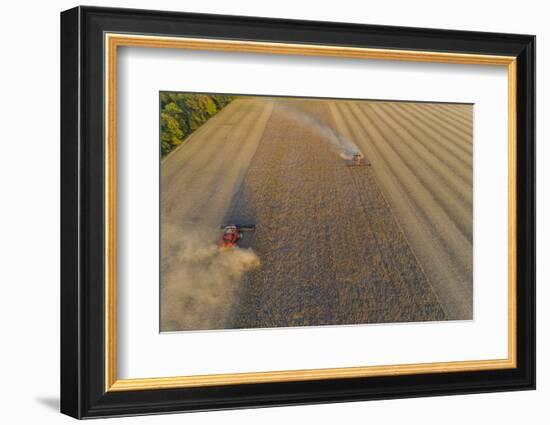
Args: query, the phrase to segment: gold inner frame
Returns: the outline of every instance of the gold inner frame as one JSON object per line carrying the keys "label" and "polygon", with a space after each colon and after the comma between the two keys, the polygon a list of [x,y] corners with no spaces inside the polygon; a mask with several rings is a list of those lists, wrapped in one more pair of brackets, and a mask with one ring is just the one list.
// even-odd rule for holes
{"label": "gold inner frame", "polygon": [[[122,391],[260,383],[416,374],[421,373],[438,373],[516,368],[516,261],[517,257],[516,212],[516,58],[512,56],[501,56],[366,48],[223,40],[151,36],[105,33],[105,50],[105,225],[105,391]],[[507,67],[508,77],[508,358],[502,359],[390,365],[241,373],[129,379],[118,379],[116,371],[117,354],[116,295],[116,185],[116,152],[117,48],[120,46],[240,52],[367,59],[502,66]]]}

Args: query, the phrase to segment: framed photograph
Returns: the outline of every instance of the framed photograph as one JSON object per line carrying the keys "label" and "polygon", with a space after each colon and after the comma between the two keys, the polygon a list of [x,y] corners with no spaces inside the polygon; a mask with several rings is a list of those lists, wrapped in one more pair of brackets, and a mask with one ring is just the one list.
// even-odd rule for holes
{"label": "framed photograph", "polygon": [[535,385],[535,70],[535,36],[119,9],[79,7],[61,13],[61,192],[62,196],[61,363],[61,412],[81,418],[534,389]]}

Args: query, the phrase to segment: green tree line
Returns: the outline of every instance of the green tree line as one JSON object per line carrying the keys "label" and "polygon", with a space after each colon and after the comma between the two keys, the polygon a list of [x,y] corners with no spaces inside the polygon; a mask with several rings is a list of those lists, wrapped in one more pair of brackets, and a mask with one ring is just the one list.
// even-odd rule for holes
{"label": "green tree line", "polygon": [[161,154],[163,158],[178,146],[182,144],[189,135],[225,106],[233,100],[234,96],[180,93],[161,92],[160,97],[161,143]]}

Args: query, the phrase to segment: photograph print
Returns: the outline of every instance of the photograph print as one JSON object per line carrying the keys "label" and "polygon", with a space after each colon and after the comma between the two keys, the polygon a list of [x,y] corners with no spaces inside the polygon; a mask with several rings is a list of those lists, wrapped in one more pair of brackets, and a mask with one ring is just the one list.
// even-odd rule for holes
{"label": "photograph print", "polygon": [[160,332],[450,321],[473,319],[472,231],[473,223],[473,104],[456,103],[264,96],[163,91],[159,93],[160,125]]}

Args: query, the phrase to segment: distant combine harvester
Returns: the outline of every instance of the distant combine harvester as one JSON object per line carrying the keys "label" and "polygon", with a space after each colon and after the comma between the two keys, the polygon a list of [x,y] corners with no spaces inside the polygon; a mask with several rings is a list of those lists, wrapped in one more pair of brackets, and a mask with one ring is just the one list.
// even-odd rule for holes
{"label": "distant combine harvester", "polygon": [[361,152],[357,152],[352,155],[352,157],[347,162],[347,166],[365,166],[365,165],[369,166],[371,164],[370,163],[366,161],[364,156]]}

